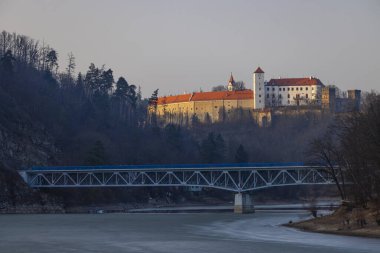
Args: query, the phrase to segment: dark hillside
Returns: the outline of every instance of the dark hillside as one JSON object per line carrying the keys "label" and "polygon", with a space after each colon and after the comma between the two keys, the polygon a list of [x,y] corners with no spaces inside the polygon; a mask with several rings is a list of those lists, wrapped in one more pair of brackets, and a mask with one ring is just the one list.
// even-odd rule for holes
{"label": "dark hillside", "polygon": [[116,189],[55,191],[46,190],[50,198],[39,192],[28,189],[13,171],[35,165],[87,165],[120,164],[234,162],[264,162],[303,161],[307,159],[304,152],[308,147],[310,140],[326,127],[329,118],[315,115],[305,115],[290,117],[280,117],[274,120],[274,124],[267,128],[260,128],[251,122],[231,122],[223,124],[201,124],[189,128],[173,125],[160,125],[153,121],[148,121],[147,110],[148,99],[141,98],[140,89],[129,83],[125,77],[114,78],[112,69],[90,64],[88,71],[74,76],[75,68],[75,57],[69,53],[67,66],[58,66],[57,62],[60,55],[52,48],[25,36],[5,32],[0,33],[0,158],[1,164],[0,191],[5,193],[0,197],[0,203],[10,203],[14,207],[33,199],[37,203],[57,203],[56,196],[66,204],[106,202],[113,201],[146,201],[151,197],[163,197],[169,190],[176,194],[171,195],[173,200],[186,195],[182,190],[165,189],[161,190],[145,189],[136,190]]}

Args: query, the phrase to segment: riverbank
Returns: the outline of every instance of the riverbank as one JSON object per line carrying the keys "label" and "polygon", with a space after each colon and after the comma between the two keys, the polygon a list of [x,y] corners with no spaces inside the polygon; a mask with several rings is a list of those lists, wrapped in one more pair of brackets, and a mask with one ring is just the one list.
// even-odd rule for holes
{"label": "riverbank", "polygon": [[[131,213],[221,213],[219,212],[234,213],[234,206],[231,204],[220,204],[218,205],[201,205],[169,206],[154,207],[148,208],[142,208],[130,209],[126,212]],[[267,204],[261,203],[254,206],[255,211],[279,211],[283,212],[292,211],[304,211],[310,209],[309,205],[302,203],[265,203]],[[321,212],[330,211],[337,207],[334,203],[328,202],[320,202],[316,208]]]}
{"label": "riverbank", "polygon": [[346,206],[342,206],[333,213],[332,214],[303,221],[297,222],[290,222],[284,226],[300,229],[304,231],[322,233],[323,233],[352,236],[356,236],[376,238],[380,238],[380,215],[379,210],[372,205],[369,205],[368,209],[358,208],[351,208]]}
{"label": "riverbank", "polygon": [[[74,214],[97,213],[232,213],[234,210],[233,202],[223,201],[213,199],[209,199],[206,201],[187,201],[180,203],[168,203],[164,201],[153,201],[146,203],[121,203],[98,205],[84,205],[72,206],[52,205],[48,204],[44,205],[28,205],[8,206],[5,208],[0,208],[0,214],[52,214],[61,213]],[[310,210],[310,203],[301,201],[279,202],[281,201],[273,201],[269,202],[261,202],[255,203],[255,211],[267,211],[278,210],[285,211]],[[333,210],[337,209],[339,202],[333,199],[319,200],[316,204],[315,208],[320,211],[324,210],[330,212]]]}
{"label": "riverbank", "polygon": [[[162,202],[158,203],[122,203],[111,205],[83,206],[74,206],[66,208],[66,213],[224,213],[232,213],[234,210],[233,202],[217,201],[212,201],[210,200],[206,202],[200,202],[192,201],[181,203],[166,203]],[[261,202],[255,204],[255,210],[258,211],[280,210],[285,211],[310,210],[310,205],[309,203],[293,201],[294,202]],[[334,210],[338,207],[338,203],[334,200],[324,200],[318,202],[316,206],[318,210],[330,211]]]}

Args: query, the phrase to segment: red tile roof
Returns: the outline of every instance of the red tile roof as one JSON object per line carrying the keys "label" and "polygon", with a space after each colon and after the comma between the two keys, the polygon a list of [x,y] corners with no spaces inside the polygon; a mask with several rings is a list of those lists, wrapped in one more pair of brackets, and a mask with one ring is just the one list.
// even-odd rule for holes
{"label": "red tile roof", "polygon": [[252,90],[243,90],[241,91],[228,91],[206,92],[197,92],[190,94],[178,95],[174,96],[160,97],[158,100],[158,104],[164,104],[184,102],[193,101],[197,101],[220,100],[236,100],[253,99],[253,94]]}
{"label": "red tile roof", "polygon": [[192,94],[182,94],[184,95],[167,96],[163,97],[159,97],[158,100],[157,104],[159,105],[162,104],[177,103],[182,102],[186,102],[190,101],[191,95]]}
{"label": "red tile roof", "polygon": [[259,66],[255,71],[254,73],[264,73],[264,72]]}
{"label": "red tile roof", "polygon": [[320,85],[324,88],[324,84],[317,78],[311,77],[307,77],[305,78],[288,78],[272,79],[265,85],[270,86],[302,86],[309,85],[307,86],[316,85]]}
{"label": "red tile roof", "polygon": [[253,98],[253,94],[252,90],[245,90],[241,91],[227,91],[207,92],[200,92],[194,93],[193,98],[192,96],[191,101],[196,101],[217,100],[232,100],[247,99],[251,99]]}

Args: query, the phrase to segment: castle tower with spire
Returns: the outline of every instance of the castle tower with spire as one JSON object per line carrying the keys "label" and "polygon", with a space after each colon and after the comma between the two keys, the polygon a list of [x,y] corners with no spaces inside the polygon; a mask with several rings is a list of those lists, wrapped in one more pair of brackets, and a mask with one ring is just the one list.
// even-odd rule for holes
{"label": "castle tower with spire", "polygon": [[235,82],[231,71],[231,74],[228,85],[227,86],[227,90],[229,91],[233,91],[235,88]]}
{"label": "castle tower with spire", "polygon": [[263,109],[265,106],[265,96],[264,77],[264,71],[259,67],[258,67],[253,74],[253,93],[254,101],[254,109]]}

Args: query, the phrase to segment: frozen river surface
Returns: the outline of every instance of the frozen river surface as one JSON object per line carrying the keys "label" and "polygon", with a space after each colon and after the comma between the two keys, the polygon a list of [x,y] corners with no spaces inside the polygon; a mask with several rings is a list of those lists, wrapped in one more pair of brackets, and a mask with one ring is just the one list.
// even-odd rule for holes
{"label": "frozen river surface", "polygon": [[231,213],[169,214],[81,214],[53,215],[0,215],[0,253],[10,252],[14,253],[29,252],[37,253],[44,252],[48,253],[55,252],[100,252],[104,253],[133,252],[160,252],[164,253],[175,252],[216,252],[220,253],[251,252],[257,253],[288,252],[296,253],[301,252],[311,253],[316,252],[330,253],[339,252],[380,252],[380,240],[363,238],[320,234],[304,232],[284,227],[278,225],[289,221],[307,217],[306,213],[277,213],[259,212],[251,215],[236,215]]}

